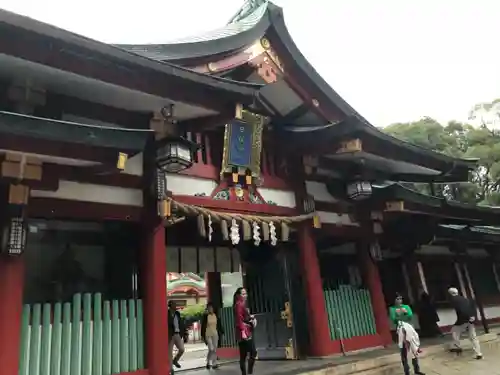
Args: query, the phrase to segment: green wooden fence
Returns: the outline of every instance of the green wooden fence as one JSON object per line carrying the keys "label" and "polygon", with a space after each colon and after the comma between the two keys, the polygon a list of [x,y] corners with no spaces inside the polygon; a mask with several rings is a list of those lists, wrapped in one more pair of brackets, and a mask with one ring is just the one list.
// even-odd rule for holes
{"label": "green wooden fence", "polygon": [[224,329],[225,333],[221,340],[221,347],[237,347],[236,337],[235,330],[234,316],[233,307],[231,306],[229,307],[223,307],[220,311],[219,315],[221,320],[222,325]]}
{"label": "green wooden fence", "polygon": [[71,303],[24,305],[22,320],[22,332],[19,375],[110,375],[144,368],[143,314],[141,300],[102,301],[101,294],[76,294]]}
{"label": "green wooden fence", "polygon": [[330,335],[332,340],[341,339],[345,339],[358,336],[362,336],[376,334],[376,327],[369,293],[367,290],[348,285],[333,286],[326,283],[324,290],[324,294],[328,316]]}

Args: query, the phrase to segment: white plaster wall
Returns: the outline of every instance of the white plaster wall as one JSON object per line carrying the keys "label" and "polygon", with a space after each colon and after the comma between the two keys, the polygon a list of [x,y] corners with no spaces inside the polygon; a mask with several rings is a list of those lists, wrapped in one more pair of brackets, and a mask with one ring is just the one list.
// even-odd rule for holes
{"label": "white plaster wall", "polygon": [[316,201],[327,202],[335,203],[337,201],[328,191],[325,183],[318,182],[312,181],[305,181],[307,193],[313,196]]}
{"label": "white plaster wall", "polygon": [[264,200],[267,202],[271,201],[277,204],[278,206],[294,208],[296,205],[295,195],[293,191],[265,188],[258,188],[258,191]]}
{"label": "white plaster wall", "polygon": [[348,214],[341,214],[330,212],[321,211],[317,211],[318,216],[320,217],[321,223],[329,224],[344,225],[359,226],[359,224],[355,222],[353,222]]}
{"label": "white plaster wall", "polygon": [[186,176],[178,174],[166,174],[166,182],[167,190],[171,191],[175,195],[189,195],[193,196],[196,194],[204,194],[209,197],[213,191],[217,186],[216,181],[196,177]]}
{"label": "white plaster wall", "polygon": [[122,173],[139,176],[142,176],[143,172],[143,153],[140,153],[128,159],[123,172]]}
{"label": "white plaster wall", "polygon": [[33,197],[54,198],[68,200],[123,205],[142,207],[143,203],[143,192],[139,189],[133,189],[110,186],[91,184],[81,183],[70,181],[61,180],[59,184],[58,190],[54,192],[48,191],[32,190],[30,195]]}
{"label": "white plaster wall", "polygon": [[[450,308],[445,309],[438,309],[438,314],[440,318],[440,322],[438,323],[440,327],[446,326],[450,326],[454,324],[456,320],[456,314],[454,310]],[[500,304],[495,306],[489,306],[484,308],[486,319],[493,319],[500,318]],[[479,317],[479,312],[478,315]]]}

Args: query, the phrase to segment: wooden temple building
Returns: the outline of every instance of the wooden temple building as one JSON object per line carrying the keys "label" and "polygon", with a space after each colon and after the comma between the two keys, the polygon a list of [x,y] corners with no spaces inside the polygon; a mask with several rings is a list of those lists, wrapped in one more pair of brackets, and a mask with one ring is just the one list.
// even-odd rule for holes
{"label": "wooden temple building", "polygon": [[456,286],[465,295],[477,300],[484,323],[500,319],[500,283],[497,272],[500,232],[492,226],[500,222],[498,209],[467,206],[439,197],[422,195],[405,187],[407,183],[447,184],[466,180],[476,161],[453,159],[392,138],[369,123],[328,85],[298,50],[286,28],[282,9],[265,0],[248,1],[228,24],[205,35],[160,45],[107,45],[7,11],[0,11],[0,157],[1,161],[0,360],[3,375],[100,375],[121,374],[164,375],[169,372],[166,273],[207,273],[207,294],[220,310],[226,330],[219,356],[237,355],[231,308],[231,294],[239,284],[248,288],[250,307],[260,321],[255,334],[260,358],[297,359],[387,345],[392,341],[387,309],[397,291],[404,294],[410,304],[417,304],[419,291],[426,289],[436,302],[443,330],[454,322],[446,296],[447,287]]}

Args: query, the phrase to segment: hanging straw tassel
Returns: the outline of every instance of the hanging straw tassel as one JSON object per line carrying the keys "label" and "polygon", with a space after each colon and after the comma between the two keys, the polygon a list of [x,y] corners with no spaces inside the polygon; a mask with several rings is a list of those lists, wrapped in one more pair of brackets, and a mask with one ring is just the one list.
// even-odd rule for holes
{"label": "hanging straw tassel", "polygon": [[224,241],[228,241],[229,239],[229,227],[227,221],[223,220],[222,219],[220,223],[221,229],[222,237]]}
{"label": "hanging straw tassel", "polygon": [[205,238],[207,236],[204,217],[203,215],[198,215],[197,219],[198,229],[199,232],[201,236]]}
{"label": "hanging straw tassel", "polygon": [[261,222],[261,236],[263,241],[269,241],[270,237],[270,231],[268,223],[263,222],[262,224]]}
{"label": "hanging straw tassel", "polygon": [[289,239],[290,234],[290,230],[289,226],[285,223],[282,222],[281,225],[281,235],[282,241],[288,241]]}
{"label": "hanging straw tassel", "polygon": [[248,240],[252,239],[252,230],[251,226],[249,222],[245,220],[242,221],[243,240],[247,241]]}

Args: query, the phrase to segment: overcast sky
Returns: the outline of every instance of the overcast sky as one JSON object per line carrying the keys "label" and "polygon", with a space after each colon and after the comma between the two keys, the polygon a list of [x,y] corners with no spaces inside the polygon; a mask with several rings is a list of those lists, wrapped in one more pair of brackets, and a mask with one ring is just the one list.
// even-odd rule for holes
{"label": "overcast sky", "polygon": [[[293,38],[306,57],[332,87],[373,124],[381,126],[394,122],[415,120],[423,116],[431,116],[443,121],[453,119],[466,120],[468,110],[475,103],[500,98],[500,50],[498,46],[500,1],[487,0],[275,0],[276,4],[284,8],[285,20]],[[244,0],[149,0],[133,1],[87,0],[83,1],[41,0],[0,0],[0,7],[43,21],[104,42],[129,43],[165,42],[181,37],[201,33],[223,25],[237,10]]]}

